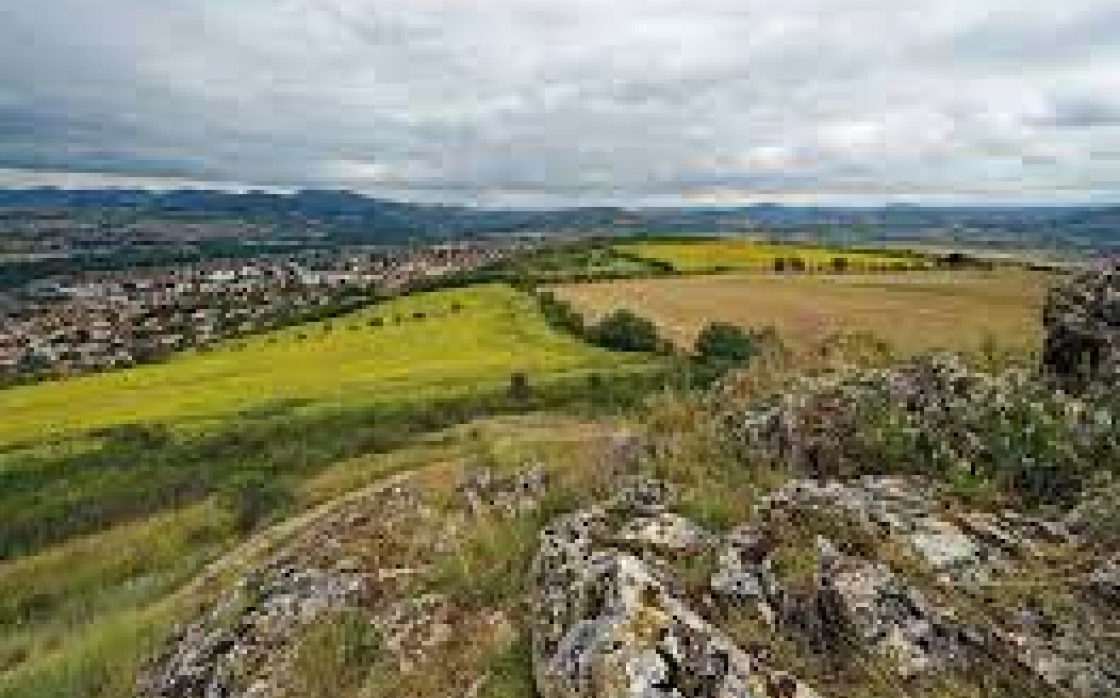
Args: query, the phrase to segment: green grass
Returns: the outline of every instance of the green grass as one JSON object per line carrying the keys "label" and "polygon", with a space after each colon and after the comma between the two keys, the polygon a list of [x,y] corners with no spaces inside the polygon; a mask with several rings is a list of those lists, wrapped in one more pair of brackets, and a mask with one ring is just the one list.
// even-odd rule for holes
{"label": "green grass", "polygon": [[209,351],[187,353],[162,364],[74,379],[0,391],[0,446],[35,441],[131,423],[204,423],[236,413],[282,406],[317,408],[328,404],[391,403],[501,383],[515,370],[533,374],[613,367],[620,363],[619,357],[553,331],[541,319],[531,299],[505,286],[491,285],[412,296],[378,305],[343,317],[225,343]]}
{"label": "green grass", "polygon": [[716,241],[707,240],[695,242],[645,242],[629,243],[615,246],[623,254],[670,265],[674,270],[684,273],[694,273],[720,271],[770,271],[774,269],[775,260],[797,258],[803,261],[808,271],[831,271],[835,259],[842,259],[849,269],[856,271],[884,268],[897,270],[923,268],[929,265],[922,259],[903,252],[836,250],[806,245],[780,244],[739,240]]}
{"label": "green grass", "polygon": [[225,515],[210,505],[199,504],[141,521],[133,522],[96,535],[74,539],[42,553],[0,564],[0,628],[0,674],[32,658],[47,655],[72,640],[73,633],[86,633],[101,620],[155,602],[186,581],[208,561],[233,544],[236,536]]}

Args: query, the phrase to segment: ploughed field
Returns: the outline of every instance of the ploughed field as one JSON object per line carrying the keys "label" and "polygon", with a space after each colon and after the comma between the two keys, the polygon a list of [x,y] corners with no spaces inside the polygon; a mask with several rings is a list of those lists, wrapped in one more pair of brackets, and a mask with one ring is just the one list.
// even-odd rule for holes
{"label": "ploughed field", "polygon": [[929,261],[920,256],[903,251],[867,251],[847,249],[831,249],[806,245],[779,244],[741,240],[687,242],[657,241],[630,243],[615,246],[618,252],[632,257],[670,265],[676,272],[691,273],[726,271],[772,271],[777,264],[801,264],[806,271],[831,271],[840,268],[856,272],[864,271],[924,269],[930,266]]}
{"label": "ploughed field", "polygon": [[556,294],[593,318],[618,308],[628,308],[655,321],[664,333],[681,347],[691,348],[699,331],[710,321],[724,321],[751,328],[775,327],[793,351],[808,351],[836,333],[871,333],[905,355],[939,349],[975,351],[991,346],[1017,352],[1038,350],[1042,335],[1041,308],[1052,278],[1043,274],[1004,270],[992,272],[915,272],[892,274],[751,274],[700,276],[564,285],[555,288]]}

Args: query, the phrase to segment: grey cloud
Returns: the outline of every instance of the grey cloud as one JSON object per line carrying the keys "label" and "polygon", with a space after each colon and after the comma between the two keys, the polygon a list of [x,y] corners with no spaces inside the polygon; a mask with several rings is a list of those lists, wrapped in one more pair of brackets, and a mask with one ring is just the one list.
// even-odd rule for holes
{"label": "grey cloud", "polygon": [[511,193],[544,203],[782,198],[866,201],[908,194],[914,199],[1045,198],[1048,191],[1099,197],[1120,179],[1120,162],[1097,155],[1120,149],[1116,105],[1094,96],[1120,93],[1120,50],[1104,29],[1120,20],[1113,2],[1086,0],[1062,9],[1042,0],[929,0],[920,4],[883,0],[789,0],[781,5],[763,0],[165,0],[39,0],[0,8],[0,168],[291,186],[340,186],[396,195],[484,202]]}

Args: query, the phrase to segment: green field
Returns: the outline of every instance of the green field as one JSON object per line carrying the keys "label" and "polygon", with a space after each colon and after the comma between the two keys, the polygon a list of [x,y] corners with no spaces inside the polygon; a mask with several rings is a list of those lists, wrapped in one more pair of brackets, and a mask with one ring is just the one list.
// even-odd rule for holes
{"label": "green field", "polygon": [[239,412],[278,408],[318,409],[330,405],[406,401],[502,384],[515,371],[525,371],[529,376],[616,367],[624,358],[555,332],[542,321],[531,299],[505,286],[489,285],[402,298],[337,319],[300,326],[224,344],[207,351],[184,354],[164,363],[129,370],[0,391],[0,446],[34,441],[130,423],[201,424]]}
{"label": "green field", "polygon": [[694,273],[720,271],[773,271],[777,260],[800,259],[807,271],[831,271],[838,263],[853,271],[888,270],[897,271],[927,267],[928,263],[919,257],[902,252],[839,250],[803,245],[781,244],[740,240],[714,241],[707,240],[698,242],[656,241],[628,243],[616,247],[623,254],[671,265],[674,270],[683,273]]}

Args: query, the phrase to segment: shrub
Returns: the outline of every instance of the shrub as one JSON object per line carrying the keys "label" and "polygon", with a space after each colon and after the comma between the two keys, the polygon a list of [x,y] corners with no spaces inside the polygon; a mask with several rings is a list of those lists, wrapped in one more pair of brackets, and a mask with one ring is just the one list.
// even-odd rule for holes
{"label": "shrub", "polygon": [[591,331],[591,340],[601,346],[619,351],[636,352],[656,352],[660,347],[660,339],[655,325],[647,319],[643,318],[628,310],[621,309],[603,318]]}
{"label": "shrub", "polygon": [[561,330],[581,337],[585,335],[587,331],[583,318],[570,304],[557,298],[554,294],[547,292],[541,292],[538,296],[542,314],[547,322],[554,327]]}
{"label": "shrub", "polygon": [[695,347],[696,356],[702,361],[709,363],[743,363],[749,360],[754,354],[753,336],[734,324],[719,322],[714,322],[707,325],[698,337]]}
{"label": "shrub", "polygon": [[244,532],[251,531],[289,506],[295,498],[290,490],[272,474],[259,471],[251,470],[237,476],[222,485],[218,492],[218,499],[223,509],[229,512],[237,529]]}
{"label": "shrub", "polygon": [[527,373],[521,372],[515,372],[511,376],[508,388],[508,394],[511,400],[518,404],[523,405],[528,403],[532,396],[532,391]]}

